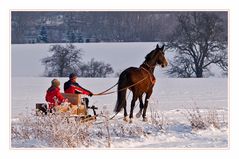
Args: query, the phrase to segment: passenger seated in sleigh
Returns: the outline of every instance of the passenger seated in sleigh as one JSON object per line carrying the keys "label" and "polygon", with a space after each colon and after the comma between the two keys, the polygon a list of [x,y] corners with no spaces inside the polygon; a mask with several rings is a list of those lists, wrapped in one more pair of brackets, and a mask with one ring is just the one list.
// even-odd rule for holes
{"label": "passenger seated in sleigh", "polygon": [[87,110],[89,103],[89,102],[88,98],[82,98],[81,100],[81,95],[78,94],[83,94],[91,96],[93,95],[93,93],[83,88],[76,82],[77,76],[74,74],[70,74],[69,79],[69,81],[65,82],[64,87],[64,92],[66,93],[60,93],[60,81],[56,79],[51,80],[51,85],[48,89],[46,93],[46,97],[45,98],[48,103],[48,108],[50,112],[69,112],[76,115],[82,114],[83,115],[87,115]]}
{"label": "passenger seated in sleigh", "polygon": [[48,104],[48,108],[50,113],[54,112],[59,111],[65,112],[68,111],[69,107],[67,104],[68,103],[68,99],[63,97],[63,96],[60,92],[60,81],[56,79],[54,79],[51,81],[51,85],[46,92],[45,100],[46,100]]}

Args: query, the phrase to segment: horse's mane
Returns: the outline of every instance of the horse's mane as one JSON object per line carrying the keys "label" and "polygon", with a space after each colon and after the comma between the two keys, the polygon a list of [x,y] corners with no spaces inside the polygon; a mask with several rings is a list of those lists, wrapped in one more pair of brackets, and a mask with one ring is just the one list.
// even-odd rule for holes
{"label": "horse's mane", "polygon": [[154,54],[155,56],[155,51],[153,49],[150,53],[145,56],[146,61],[148,61],[153,58]]}

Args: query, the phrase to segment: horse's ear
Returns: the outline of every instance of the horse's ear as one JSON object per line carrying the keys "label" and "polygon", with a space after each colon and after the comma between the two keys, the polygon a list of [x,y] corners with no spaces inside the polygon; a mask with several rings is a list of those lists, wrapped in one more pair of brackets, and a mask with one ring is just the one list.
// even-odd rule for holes
{"label": "horse's ear", "polygon": [[157,49],[159,49],[159,45],[157,43],[156,48]]}
{"label": "horse's ear", "polygon": [[159,49],[164,50],[164,45]]}

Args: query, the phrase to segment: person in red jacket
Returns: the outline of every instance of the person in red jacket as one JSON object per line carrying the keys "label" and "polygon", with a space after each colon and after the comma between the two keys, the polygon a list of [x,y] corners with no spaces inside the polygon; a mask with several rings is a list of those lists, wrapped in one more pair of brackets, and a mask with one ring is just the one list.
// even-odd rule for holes
{"label": "person in red jacket", "polygon": [[48,90],[47,90],[45,98],[49,105],[49,108],[50,110],[54,107],[61,104],[61,103],[65,101],[65,99],[60,92],[60,87],[59,89],[60,83],[60,81],[56,79],[54,79],[51,81],[51,85],[49,89],[48,87]]}
{"label": "person in red jacket", "polygon": [[64,91],[65,93],[80,94],[84,94],[90,96],[94,95],[93,94],[92,92],[82,87],[76,82],[77,76],[76,74],[72,73],[69,75],[69,79],[68,81],[64,83]]}
{"label": "person in red jacket", "polygon": [[[64,83],[64,92],[66,93],[79,94],[83,94],[87,95],[91,97],[93,94],[92,92],[82,87],[76,82],[77,76],[76,74],[72,73],[69,75],[69,79],[68,81]],[[85,101],[87,108],[89,104],[89,99],[87,98],[83,98],[84,103]]]}

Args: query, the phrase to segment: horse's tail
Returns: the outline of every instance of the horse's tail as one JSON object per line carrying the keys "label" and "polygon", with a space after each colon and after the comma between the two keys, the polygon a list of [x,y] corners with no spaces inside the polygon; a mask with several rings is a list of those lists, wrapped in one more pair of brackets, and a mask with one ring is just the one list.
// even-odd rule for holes
{"label": "horse's tail", "polygon": [[126,106],[126,97],[127,87],[126,89],[127,85],[127,79],[125,73],[123,72],[120,76],[119,78],[117,92],[117,100],[114,111],[115,112],[117,113],[121,111],[122,108]]}

